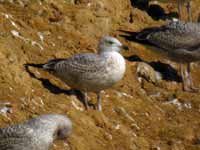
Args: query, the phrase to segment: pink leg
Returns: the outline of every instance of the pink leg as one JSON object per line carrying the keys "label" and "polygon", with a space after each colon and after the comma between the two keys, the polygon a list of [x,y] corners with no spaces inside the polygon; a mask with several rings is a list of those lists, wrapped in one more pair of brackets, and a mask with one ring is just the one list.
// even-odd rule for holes
{"label": "pink leg", "polygon": [[88,101],[88,97],[86,92],[82,93],[84,94],[84,104],[87,111],[89,108]]}
{"label": "pink leg", "polygon": [[182,6],[181,0],[177,0],[177,4],[178,10],[179,19],[182,20],[183,18],[182,19],[181,8],[181,4]]}
{"label": "pink leg", "polygon": [[101,91],[97,93],[97,101],[96,108],[98,111],[102,111],[101,98]]}
{"label": "pink leg", "polygon": [[190,63],[188,63],[186,67],[181,64],[181,74],[183,82],[183,89],[184,91],[193,92],[197,92],[200,90],[196,88],[195,89],[192,78],[191,73]]}
{"label": "pink leg", "polygon": [[191,65],[189,62],[187,65],[187,69],[189,77],[189,82],[190,80],[189,84],[190,82],[190,89],[194,92],[198,92],[199,90],[199,88],[196,88],[194,85],[193,79],[191,73]]}
{"label": "pink leg", "polygon": [[188,19],[189,22],[192,22],[192,16],[191,3],[193,2],[189,1],[190,2],[187,2],[186,8],[187,6]]}

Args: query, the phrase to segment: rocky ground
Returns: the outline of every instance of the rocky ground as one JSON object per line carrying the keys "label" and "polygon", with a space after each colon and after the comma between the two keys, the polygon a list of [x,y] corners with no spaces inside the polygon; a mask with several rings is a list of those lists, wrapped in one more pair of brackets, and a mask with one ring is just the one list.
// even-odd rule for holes
{"label": "rocky ground", "polygon": [[[136,58],[156,64],[165,66],[164,69],[170,68],[174,71],[179,66],[166,58],[154,53],[147,47],[133,42],[127,41],[120,36],[120,30],[138,31],[146,27],[163,25],[171,15],[177,16],[176,4],[164,3],[152,3],[160,9],[152,9],[164,11],[164,15],[159,18],[150,11],[143,10],[132,6],[130,0],[39,0],[1,0],[0,4],[0,107],[0,126],[4,127],[8,125],[18,123],[41,114],[52,113],[57,113],[67,115],[70,117],[74,124],[73,132],[67,141],[58,141],[53,145],[52,149],[57,150],[196,150],[200,149],[200,94],[184,92],[181,89],[181,83],[171,80],[163,80],[157,86],[146,81],[142,89],[136,78]],[[98,112],[92,108],[88,111],[84,110],[84,106],[75,93],[71,91],[69,87],[62,82],[46,72],[33,68],[25,69],[24,64],[29,63],[43,63],[52,58],[64,58],[82,52],[95,52],[99,38],[103,35],[112,35],[116,37],[123,43],[128,45],[130,49],[128,52],[122,52],[127,59],[127,69],[126,74],[123,80],[112,88],[107,90],[103,94],[103,112]],[[200,77],[199,64],[193,64],[192,73],[197,87],[200,83]],[[198,17],[200,4],[199,0],[193,0],[193,20],[196,21]],[[90,93],[91,104],[96,103],[96,98],[94,94]]]}

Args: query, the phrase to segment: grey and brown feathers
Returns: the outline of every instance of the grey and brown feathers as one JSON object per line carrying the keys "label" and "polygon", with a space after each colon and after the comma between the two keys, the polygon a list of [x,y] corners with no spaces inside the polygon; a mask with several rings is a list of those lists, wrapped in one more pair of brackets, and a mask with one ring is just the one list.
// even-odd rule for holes
{"label": "grey and brown feathers", "polygon": [[154,45],[167,50],[172,49],[172,50],[181,49],[186,49],[190,51],[194,50],[200,46],[200,25],[195,23],[187,23],[180,21],[172,21],[169,23],[159,28],[156,29],[158,30],[150,31],[146,36],[146,40],[147,40]]}
{"label": "grey and brown feathers", "polygon": [[139,32],[133,32],[121,31],[127,34],[122,36],[129,40],[134,41],[152,46],[156,48],[161,49],[161,51],[166,53],[169,57],[175,61],[181,61],[191,62],[200,60],[200,25],[196,23],[187,22],[187,23],[180,21],[172,21],[167,24],[160,27],[157,27],[147,28]]}
{"label": "grey and brown feathers", "polygon": [[82,53],[69,57],[65,59],[51,60],[45,64],[26,64],[26,67],[31,66],[41,68],[50,72],[60,79],[72,88],[80,90],[84,93],[84,102],[87,110],[88,106],[87,97],[87,92],[95,92],[97,96],[97,109],[101,111],[101,98],[100,94],[102,90],[109,88],[123,78],[125,72],[126,66],[125,60],[119,52],[122,48],[128,50],[128,47],[121,44],[121,42],[115,38],[110,36],[105,36],[100,39],[97,50],[98,50],[98,53]]}
{"label": "grey and brown feathers", "polygon": [[72,124],[69,118],[66,117],[62,115],[52,114],[48,114],[50,115],[42,115],[36,118],[30,120],[22,124],[21,124],[10,126],[6,128],[0,128],[0,150],[48,150],[48,149],[52,144],[54,139],[62,139],[68,136],[71,132],[72,128]]}
{"label": "grey and brown feathers", "polygon": [[[123,32],[127,34],[122,36],[129,40],[134,41],[151,46],[152,46],[151,50],[155,52],[157,52],[165,56],[166,56],[173,61],[180,63],[180,67],[183,84],[183,90],[187,91],[194,92],[198,91],[198,89],[194,87],[193,81],[192,80],[190,62],[200,61],[200,24],[196,23],[187,22],[179,21],[172,21],[167,24],[160,27],[147,28],[139,32],[129,32],[125,31]],[[185,68],[184,64],[188,65]]]}
{"label": "grey and brown feathers", "polygon": [[[103,59],[96,54],[92,53],[81,53],[83,54],[78,54],[74,56],[66,58],[67,59],[55,59],[51,60],[44,64],[26,64],[26,66],[31,66],[35,67],[40,68],[49,72],[60,78],[70,86],[70,87],[79,89],[85,91],[97,91],[99,90],[97,86],[87,86],[87,82],[91,82],[91,81],[98,83],[103,76],[104,72],[106,75],[107,70],[105,68],[105,61],[101,61]],[[93,84],[96,85],[95,83]]]}

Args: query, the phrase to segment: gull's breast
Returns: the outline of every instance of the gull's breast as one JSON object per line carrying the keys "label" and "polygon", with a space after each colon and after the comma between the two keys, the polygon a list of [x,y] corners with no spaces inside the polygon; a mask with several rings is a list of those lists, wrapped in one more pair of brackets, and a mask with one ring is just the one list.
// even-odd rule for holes
{"label": "gull's breast", "polygon": [[109,54],[108,53],[107,68],[107,76],[108,76],[107,80],[109,80],[106,82],[109,82],[113,84],[117,82],[123,78],[125,72],[126,66],[125,61],[122,55],[117,52],[113,52]]}

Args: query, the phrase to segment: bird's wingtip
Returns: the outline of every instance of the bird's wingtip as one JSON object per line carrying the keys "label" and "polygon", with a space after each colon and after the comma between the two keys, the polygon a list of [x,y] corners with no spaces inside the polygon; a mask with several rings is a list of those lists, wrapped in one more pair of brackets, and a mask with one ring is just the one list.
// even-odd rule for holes
{"label": "bird's wingtip", "polygon": [[43,64],[39,64],[29,63],[25,63],[27,64],[23,64],[23,65],[25,68],[30,67],[43,68]]}

